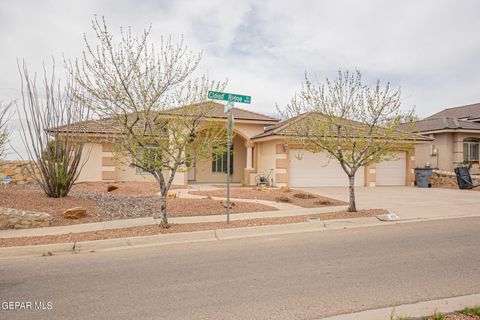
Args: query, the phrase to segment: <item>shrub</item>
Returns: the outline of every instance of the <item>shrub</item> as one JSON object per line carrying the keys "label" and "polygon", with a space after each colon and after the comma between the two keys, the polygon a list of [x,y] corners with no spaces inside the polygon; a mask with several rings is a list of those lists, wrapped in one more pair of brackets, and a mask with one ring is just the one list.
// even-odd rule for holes
{"label": "shrub", "polygon": [[315,204],[324,205],[332,205],[333,203],[332,201],[328,200],[318,200],[320,201],[316,201]]}
{"label": "shrub", "polygon": [[291,203],[292,201],[293,200],[286,196],[279,196],[275,198],[275,201],[280,202]]}
{"label": "shrub", "polygon": [[317,197],[313,195],[308,193],[295,193],[293,196],[297,198],[304,199],[312,199]]}

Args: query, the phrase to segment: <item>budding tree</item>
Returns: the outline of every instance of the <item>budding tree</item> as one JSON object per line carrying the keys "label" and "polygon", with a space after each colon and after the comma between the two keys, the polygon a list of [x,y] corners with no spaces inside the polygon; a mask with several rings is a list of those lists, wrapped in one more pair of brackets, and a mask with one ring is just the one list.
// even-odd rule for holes
{"label": "budding tree", "polygon": [[389,83],[382,85],[378,80],[374,86],[369,86],[363,83],[360,71],[348,72],[339,71],[337,78],[332,81],[328,79],[323,83],[312,82],[307,75],[300,91],[292,99],[290,104],[283,110],[279,110],[284,118],[291,118],[289,129],[291,142],[302,144],[304,149],[315,153],[324,152],[334,161],[338,161],[348,177],[349,185],[349,211],[355,212],[356,208],[354,187],[356,171],[382,161],[394,159],[399,147],[409,147],[415,137],[412,131],[412,121],[407,125],[403,124],[414,117],[414,109],[406,111],[401,109],[400,90],[391,88]]}
{"label": "budding tree", "polygon": [[108,140],[114,145],[114,155],[116,159],[153,175],[159,185],[160,193],[160,212],[155,213],[154,218],[161,218],[161,225],[167,228],[167,194],[174,180],[175,174],[180,170],[185,171],[192,163],[194,159],[209,158],[221,151],[226,142],[225,131],[219,124],[210,117],[211,105],[206,101],[208,90],[222,90],[226,84],[213,82],[203,75],[195,79],[194,75],[202,55],[190,52],[182,39],[177,44],[170,38],[162,39],[157,47],[149,41],[150,29],[146,29],[140,36],[134,36],[129,28],[120,30],[119,39],[115,38],[106,25],[105,19],[96,19],[91,23],[97,39],[95,45],[85,37],[86,48],[82,59],[66,63],[67,68],[79,86],[89,94],[89,100],[84,102],[97,116],[101,125],[105,125],[104,119],[108,119],[108,126],[113,132]]}

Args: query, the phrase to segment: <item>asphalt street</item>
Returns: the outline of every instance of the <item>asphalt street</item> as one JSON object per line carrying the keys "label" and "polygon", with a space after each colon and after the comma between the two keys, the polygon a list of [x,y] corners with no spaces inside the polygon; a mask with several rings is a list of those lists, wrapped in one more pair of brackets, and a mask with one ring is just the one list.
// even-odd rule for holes
{"label": "asphalt street", "polygon": [[[325,316],[445,297],[480,293],[480,218],[464,218],[351,229],[294,234],[140,249],[129,249],[111,252],[4,260],[0,260],[0,319],[318,319]],[[9,302],[37,302],[37,306],[44,306],[44,310],[6,310]]]}

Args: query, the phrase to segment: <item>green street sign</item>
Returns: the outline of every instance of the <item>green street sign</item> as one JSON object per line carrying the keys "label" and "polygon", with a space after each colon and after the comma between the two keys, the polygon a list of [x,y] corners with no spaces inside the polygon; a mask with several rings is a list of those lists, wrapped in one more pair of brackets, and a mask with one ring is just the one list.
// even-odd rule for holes
{"label": "green street sign", "polygon": [[247,96],[243,95],[228,93],[223,92],[209,91],[208,94],[208,98],[210,99],[217,100],[221,100],[225,101],[242,103],[249,104],[251,103],[251,96]]}

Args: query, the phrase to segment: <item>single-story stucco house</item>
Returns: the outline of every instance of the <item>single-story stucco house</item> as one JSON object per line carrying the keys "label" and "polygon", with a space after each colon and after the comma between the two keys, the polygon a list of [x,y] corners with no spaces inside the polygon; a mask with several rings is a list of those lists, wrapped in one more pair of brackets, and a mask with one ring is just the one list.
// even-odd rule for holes
{"label": "single-story stucco house", "polygon": [[415,165],[418,167],[431,167],[446,171],[453,171],[454,168],[461,165],[472,165],[473,170],[478,171],[480,156],[480,103],[445,109],[422,120],[416,122],[414,131],[418,133],[433,138],[432,142],[424,144],[417,144],[415,147]]}
{"label": "single-story stucco house", "polygon": [[[289,145],[287,139],[290,120],[282,121],[270,116],[235,107],[231,111],[235,118],[235,134],[233,142],[233,167],[232,182],[255,186],[257,176],[261,174],[269,175],[275,186],[303,187],[318,186],[348,186],[348,178],[337,161],[331,159],[325,154],[308,152],[295,145]],[[87,136],[85,148],[90,154],[80,175],[78,181],[154,181],[153,176],[115,160],[112,145],[108,142],[112,132],[108,127],[108,121],[87,121],[85,133]],[[413,185],[414,179],[413,171],[415,160],[415,148],[399,146],[397,158],[391,161],[385,161],[374,166],[363,168],[357,172],[356,183],[359,186]],[[180,170],[175,176],[173,183],[179,185],[187,185],[191,183],[224,183],[226,180],[225,165],[223,158],[212,160],[197,161],[189,171]],[[212,120],[226,123],[227,118],[222,104],[210,102]],[[419,136],[415,143],[425,143],[431,139]]]}

